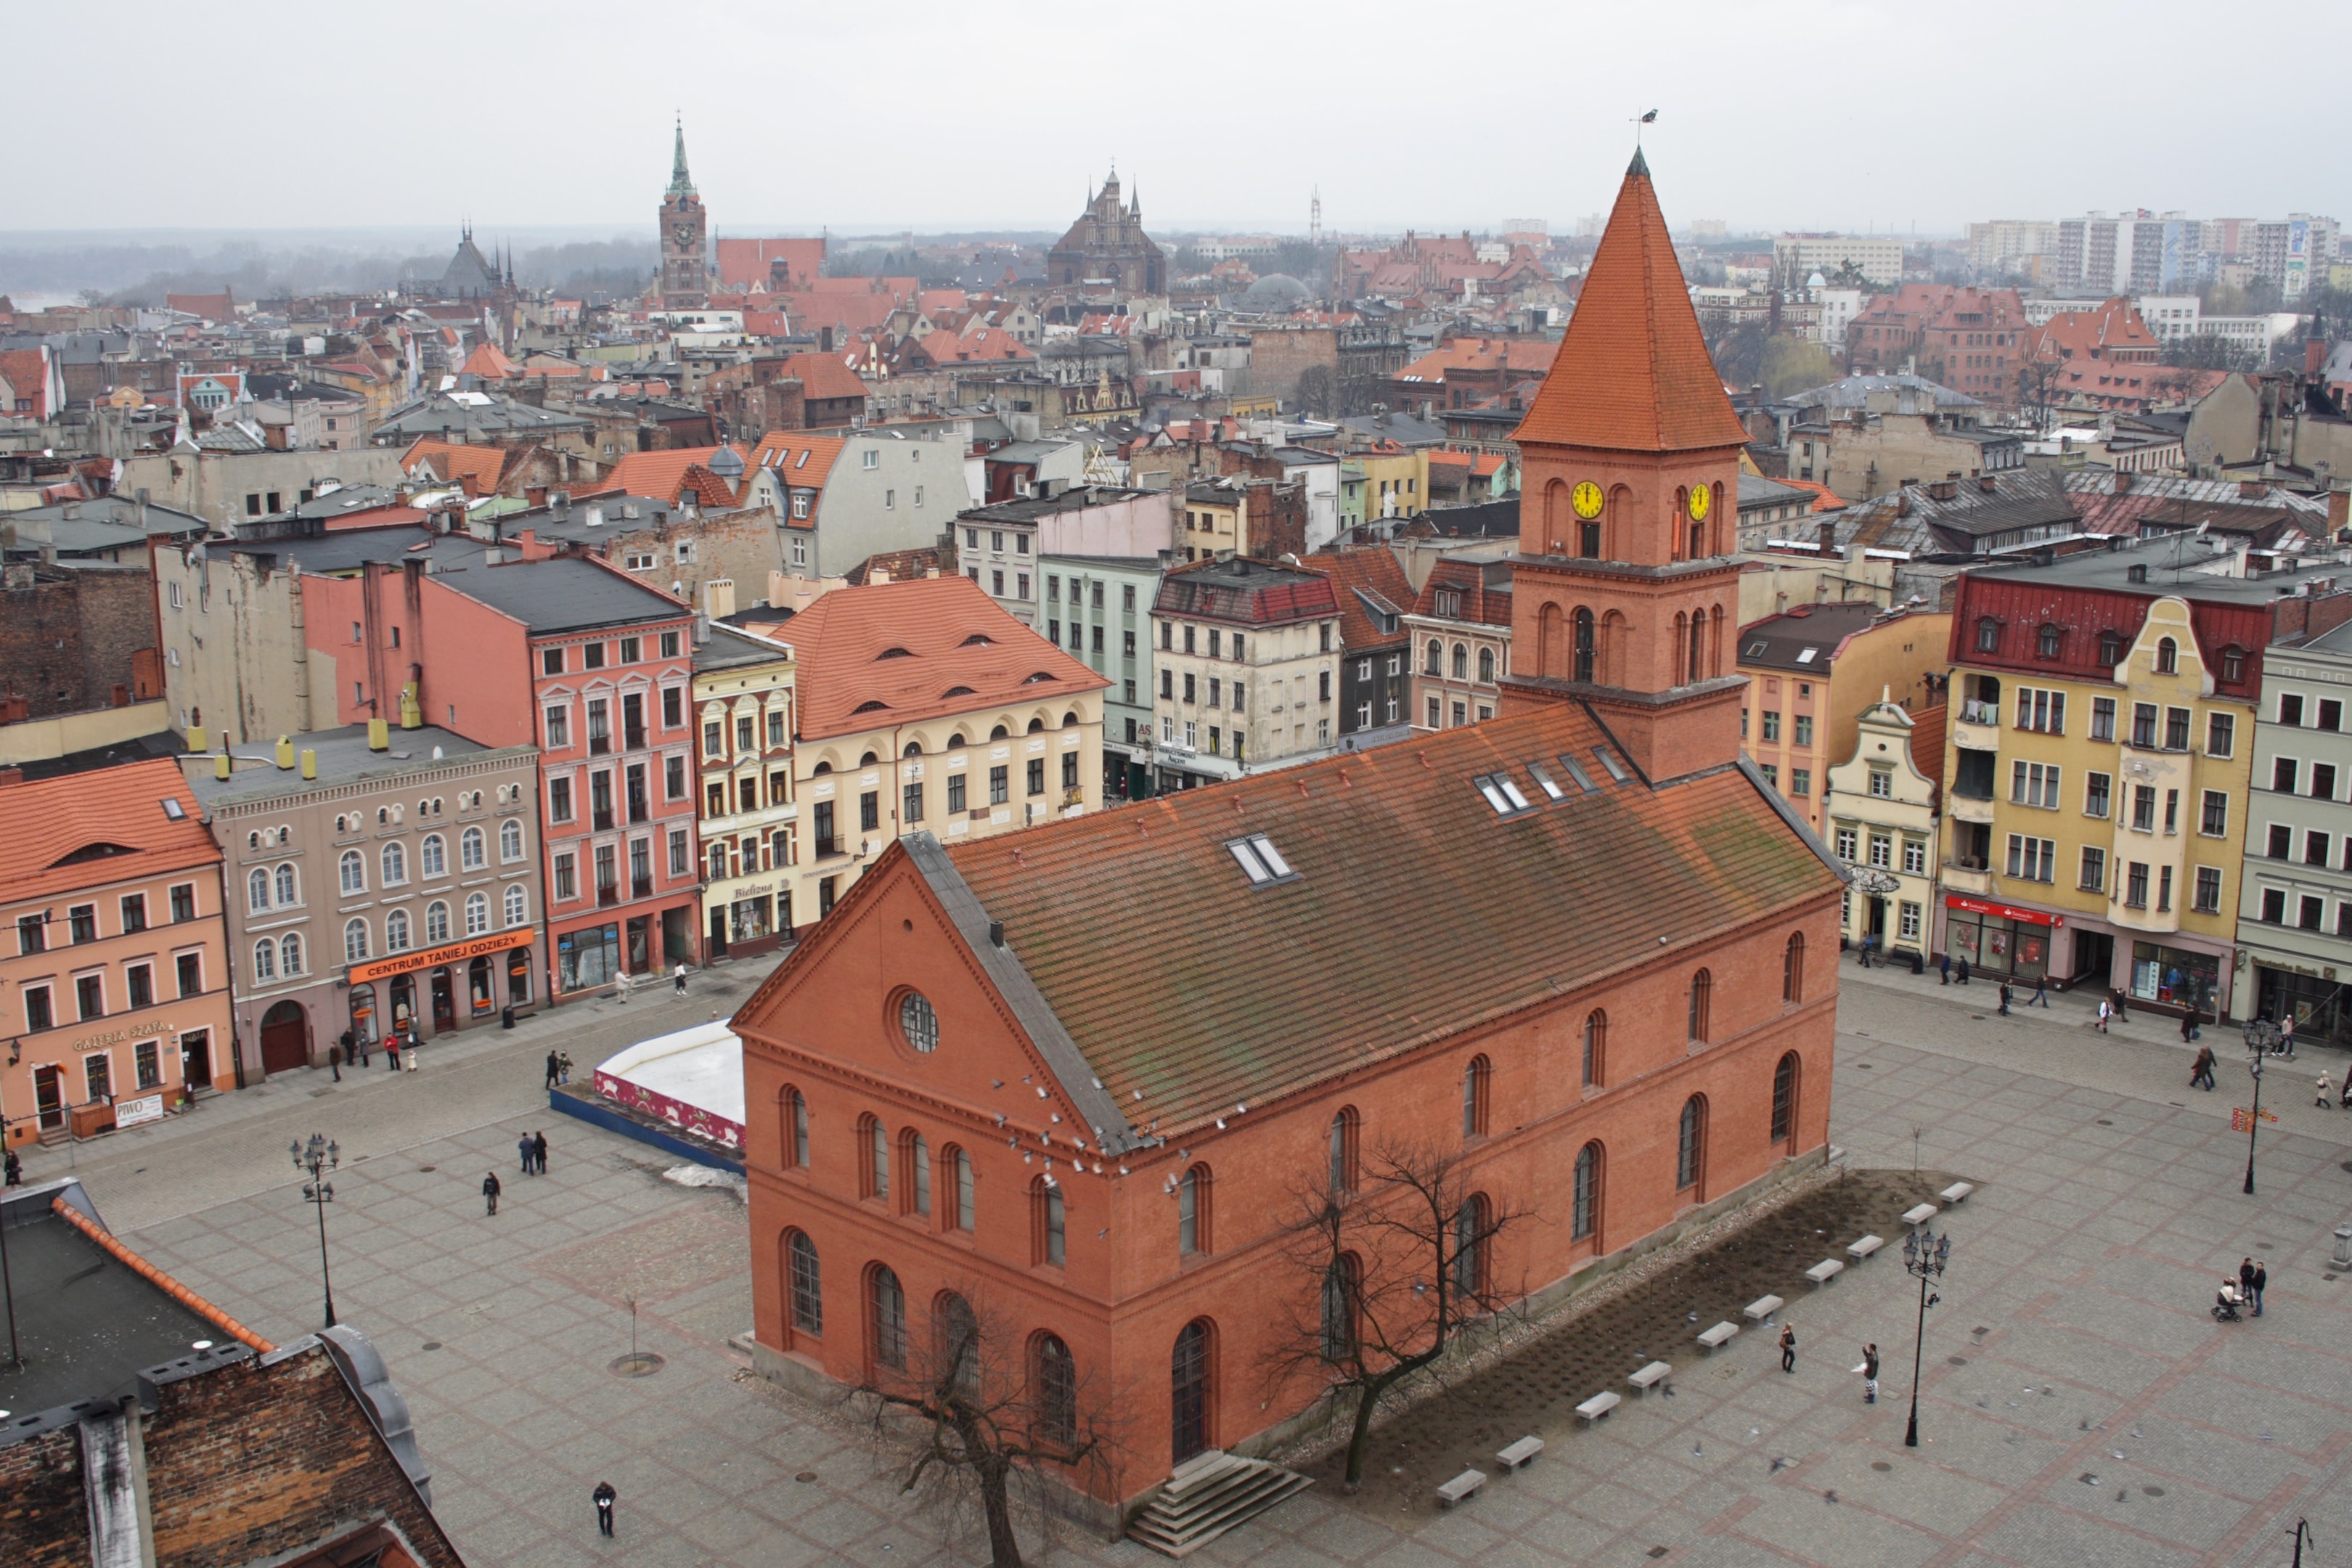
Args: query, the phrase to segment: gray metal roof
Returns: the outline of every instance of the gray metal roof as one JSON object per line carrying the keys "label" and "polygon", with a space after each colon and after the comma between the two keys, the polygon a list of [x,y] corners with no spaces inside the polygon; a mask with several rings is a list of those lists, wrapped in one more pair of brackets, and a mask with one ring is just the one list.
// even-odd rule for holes
{"label": "gray metal roof", "polygon": [[[190,788],[206,809],[296,796],[360,782],[389,780],[457,762],[477,760],[494,754],[527,757],[535,753],[533,746],[492,749],[436,726],[390,730],[390,747],[381,752],[369,749],[367,724],[360,723],[289,736],[297,752],[297,765],[289,771],[277,768],[273,743],[251,744],[231,752],[238,764],[228,780],[218,780],[208,768],[191,769]],[[317,778],[303,778],[299,755],[307,749],[315,752]]]}
{"label": "gray metal roof", "polygon": [[533,632],[544,634],[684,617],[691,614],[685,605],[596,562],[567,554],[538,562],[445,573],[444,584],[520,621]]}
{"label": "gray metal roof", "polygon": [[793,650],[719,622],[712,623],[708,639],[693,648],[693,668],[698,672],[748,667],[791,658]]}
{"label": "gray metal roof", "polygon": [[1915,374],[1854,374],[1825,385],[1791,395],[1785,402],[1799,408],[1862,409],[1871,393],[1904,393],[1930,395],[1937,408],[1970,408],[1983,406],[1978,399]]}
{"label": "gray metal roof", "polygon": [[[2046,567],[2027,563],[1982,571],[1980,576],[2181,597],[2210,602],[2263,605],[2296,593],[2304,583],[2329,582],[2352,588],[2352,564],[2335,559],[2292,569],[2241,578],[2219,574],[2216,570],[2234,560],[2234,550],[2216,547],[2221,542],[2187,533],[2156,536],[2123,543],[2121,548],[2087,551],[2060,557]],[[2131,568],[2145,566],[2145,582],[2132,581]]]}

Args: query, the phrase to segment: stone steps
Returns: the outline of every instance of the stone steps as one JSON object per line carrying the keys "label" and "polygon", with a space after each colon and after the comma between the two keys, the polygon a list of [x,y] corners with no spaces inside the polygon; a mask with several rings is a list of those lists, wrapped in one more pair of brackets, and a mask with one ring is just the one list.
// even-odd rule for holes
{"label": "stone steps", "polygon": [[1238,1458],[1213,1448],[1179,1466],[1129,1526],[1129,1535],[1167,1556],[1182,1558],[1228,1530],[1244,1523],[1311,1484],[1308,1479],[1265,1461]]}

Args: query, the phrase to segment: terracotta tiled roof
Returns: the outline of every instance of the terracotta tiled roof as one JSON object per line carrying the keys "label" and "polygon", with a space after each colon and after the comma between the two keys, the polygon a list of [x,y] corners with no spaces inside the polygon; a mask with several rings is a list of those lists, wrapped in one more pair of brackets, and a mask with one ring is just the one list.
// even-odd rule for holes
{"label": "terracotta tiled roof", "polygon": [[751,467],[773,468],[788,488],[823,488],[833,465],[846,444],[845,438],[814,436],[794,431],[773,431],[764,435],[751,459]]}
{"label": "terracotta tiled roof", "polygon": [[[0,786],[0,818],[11,826],[0,838],[0,887],[8,900],[36,900],[77,889],[219,862],[221,854],[199,819],[200,808],[173,759],[159,758],[114,767]],[[182,815],[173,819],[160,803],[176,801]]]}
{"label": "terracotta tiled roof", "polygon": [[[1249,1117],[1287,1095],[1482,1025],[1833,894],[1834,877],[1742,772],[1726,768],[1660,789],[1612,782],[1592,753],[1608,738],[1581,706],[1567,704],[1284,771],[1274,776],[1181,793],[949,850],[949,858],[1103,1086],[1134,1124],[1171,1137],[1215,1117]],[[1265,834],[1297,877],[1254,889],[1225,845],[1249,834]],[[1537,806],[1515,820],[1499,819],[1471,781],[1502,769]],[[1550,804],[1526,769],[1540,760],[1570,796]],[[1554,758],[1572,754],[1599,787],[1585,795]],[[1220,933],[1213,944],[1183,940],[1205,929]]]}
{"label": "terracotta tiled roof", "polygon": [[733,289],[767,288],[772,261],[780,258],[788,262],[789,277],[795,284],[814,280],[821,273],[826,245],[824,238],[723,237],[715,242],[716,267],[722,283]]}
{"label": "terracotta tiled roof", "polygon": [[[1413,609],[1414,595],[1410,581],[1393,552],[1386,543],[1310,554],[1301,563],[1309,569],[1326,573],[1332,577],[1340,610],[1342,646],[1350,652],[1401,644],[1408,637],[1401,617]],[[1393,629],[1381,626],[1373,617],[1383,602],[1398,617]],[[1371,595],[1376,602],[1369,605],[1362,595]]]}
{"label": "terracotta tiled roof", "polygon": [[868,391],[864,382],[840,355],[819,353],[803,353],[788,356],[782,374],[799,377],[803,384],[803,397],[809,399],[864,398]]}
{"label": "terracotta tiled roof", "polygon": [[[1490,589],[1486,586],[1486,572],[1477,562],[1441,559],[1433,566],[1410,612],[1415,615],[1463,623],[1511,626],[1511,595],[1507,589]],[[1441,589],[1458,595],[1458,607],[1452,616],[1441,616],[1436,596]]]}
{"label": "terracotta tiled roof", "polygon": [[1585,279],[1551,374],[1516,434],[1517,441],[1650,452],[1699,450],[1744,445],[1747,437],[1709,354],[1643,159],[1636,153]]}
{"label": "terracotta tiled roof", "polygon": [[1108,686],[1108,680],[1035,634],[961,574],[832,590],[792,619],[790,638],[799,656],[802,736],[813,740],[961,712],[985,712],[1000,705],[1072,697]]}
{"label": "terracotta tiled roof", "polygon": [[1443,384],[1450,371],[1522,371],[1541,377],[1549,373],[1562,344],[1529,340],[1460,338],[1410,363],[1392,378],[1399,381]]}
{"label": "terracotta tiled roof", "polygon": [[[52,411],[47,408],[48,379],[47,356],[41,348],[27,350],[0,351],[0,382],[5,382],[17,397],[30,402],[29,413],[38,417],[47,417]],[[15,412],[12,408],[0,407],[0,416]]]}
{"label": "terracotta tiled roof", "polygon": [[676,493],[657,499],[675,500],[690,496],[699,507],[714,509],[727,509],[736,505],[736,490],[723,479],[697,462],[688,466],[681,476]]}
{"label": "terracotta tiled roof", "polygon": [[1843,509],[1845,503],[1826,483],[1776,477],[1771,482],[1789,488],[1811,492],[1813,499],[1810,510],[1815,513],[1835,511]]}
{"label": "terracotta tiled roof", "polygon": [[940,365],[961,363],[985,363],[1029,360],[1036,357],[1024,345],[1002,329],[987,327],[962,336],[939,331],[910,342],[908,348],[919,358]]}
{"label": "terracotta tiled roof", "polygon": [[459,374],[491,380],[503,380],[521,374],[511,361],[495,344],[486,342],[475,349],[459,367]]}
{"label": "terracotta tiled roof", "polygon": [[1931,782],[1931,803],[1940,788],[1945,755],[1948,707],[1940,705],[1911,714],[1913,725],[1908,740],[1908,748],[1914,767]]}
{"label": "terracotta tiled roof", "polygon": [[419,438],[402,456],[398,463],[403,472],[415,477],[420,465],[445,483],[463,483],[472,495],[486,495],[494,492],[509,455],[504,448],[469,446],[427,438]]}
{"label": "terracotta tiled roof", "polygon": [[[674,500],[689,467],[700,466],[706,468],[720,447],[704,447],[625,454],[601,479],[600,488],[665,500]],[[740,447],[734,447],[737,457],[745,456]]]}

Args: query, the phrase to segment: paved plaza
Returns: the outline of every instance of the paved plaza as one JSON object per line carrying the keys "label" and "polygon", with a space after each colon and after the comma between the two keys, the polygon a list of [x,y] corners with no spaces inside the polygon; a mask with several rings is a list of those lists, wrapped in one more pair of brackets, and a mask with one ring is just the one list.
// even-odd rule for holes
{"label": "paved plaza", "polygon": [[[2352,1284],[2328,1277],[2332,1229],[2352,1216],[2352,1115],[2313,1107],[2310,1078],[2347,1058],[2312,1054],[2267,1079],[2258,1198],[2241,1194],[2247,1143],[2227,1120],[2247,1082],[2234,1033],[2207,1031],[2223,1061],[2220,1093],[2187,1089],[2188,1051],[2168,1021],[2142,1019],[2101,1037],[2077,1001],[2002,1020],[1992,991],[1846,964],[1832,1136],[1856,1166],[1911,1166],[1953,1170],[1981,1186],[1948,1220],[1953,1258],[1927,1326],[1919,1450],[1904,1447],[1916,1296],[1894,1247],[1821,1290],[1790,1280],[1800,1369],[1783,1377],[1766,1332],[1752,1331],[1712,1360],[1679,1353],[1674,1396],[1631,1400],[1597,1430],[1551,1432],[1546,1454],[1450,1513],[1380,1518],[1314,1489],[1195,1555],[1203,1563],[1878,1565],[2272,1564],[2289,1561],[2284,1528],[2304,1514],[2320,1533],[2314,1563],[2352,1563]],[[559,1035],[583,1068],[625,1042],[726,1009],[730,991],[701,978],[702,994],[604,1005],[452,1047],[412,1079],[288,1085],[215,1104],[144,1142],[128,1134],[79,1150],[75,1163],[107,1217],[149,1257],[277,1341],[319,1326],[317,1236],[283,1152],[288,1139],[321,1130],[348,1152],[329,1218],[338,1310],[374,1338],[412,1405],[441,1517],[473,1565],[978,1562],[909,1504],[822,1412],[753,1380],[728,1342],[751,1321],[743,1205],[732,1189],[680,1185],[657,1152],[546,1111],[539,1060]],[[2266,1316],[2217,1326],[2206,1311],[2220,1277],[2251,1253],[2271,1268]],[[1158,1562],[1139,1545],[1070,1539],[1047,1560],[1072,1564]],[[640,1346],[667,1358],[659,1373],[629,1379],[607,1369],[628,1348],[633,1297]],[[1867,1339],[1885,1355],[1882,1403],[1865,1408],[1853,1367]],[[516,1136],[543,1127],[553,1145],[548,1177],[519,1173]],[[600,1542],[587,1493],[602,1479],[619,1489],[618,1537]],[[485,1217],[478,1184],[494,1168],[506,1184],[499,1215]],[[45,1151],[28,1178],[63,1170]]]}

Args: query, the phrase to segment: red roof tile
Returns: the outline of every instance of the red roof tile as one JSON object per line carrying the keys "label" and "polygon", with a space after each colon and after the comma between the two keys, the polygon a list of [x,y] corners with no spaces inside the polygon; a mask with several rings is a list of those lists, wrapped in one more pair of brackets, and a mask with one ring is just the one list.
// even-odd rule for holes
{"label": "red roof tile", "polygon": [[[174,760],[161,757],[114,767],[0,786],[0,816],[10,827],[0,838],[0,887],[10,900],[34,900],[77,889],[218,862],[222,856],[200,820],[200,807]],[[167,814],[161,802],[175,800],[182,814],[176,820]]]}
{"label": "red roof tile", "polygon": [[[707,467],[719,447],[703,447],[625,454],[599,481],[602,489],[663,500],[674,500],[690,467]],[[740,447],[732,447],[739,457],[744,456]]]}
{"label": "red roof tile", "polygon": [[835,461],[846,445],[845,438],[814,436],[794,431],[772,431],[763,437],[750,460],[752,467],[773,468],[788,488],[822,489]]}
{"label": "red roof tile", "polygon": [[1516,434],[1517,441],[1643,452],[1706,450],[1743,445],[1748,438],[1709,354],[1644,162],[1637,153],[1586,276],[1553,369]]}
{"label": "red roof tile", "polygon": [[[1411,583],[1391,548],[1380,544],[1310,554],[1301,562],[1308,569],[1327,573],[1333,580],[1340,612],[1342,646],[1349,651],[1400,644],[1408,637],[1401,617],[1412,611],[1415,597]],[[1368,604],[1362,595],[1368,594],[1386,605],[1398,618],[1392,629],[1376,621],[1381,604]]]}
{"label": "red roof tile", "polygon": [[865,383],[841,355],[820,353],[800,353],[787,357],[782,374],[802,379],[805,399],[864,398],[868,392]]}
{"label": "red roof tile", "polygon": [[788,637],[798,655],[802,736],[813,740],[947,715],[1070,697],[1106,688],[1110,682],[1018,621],[968,578],[952,574],[833,590],[791,619]]}

